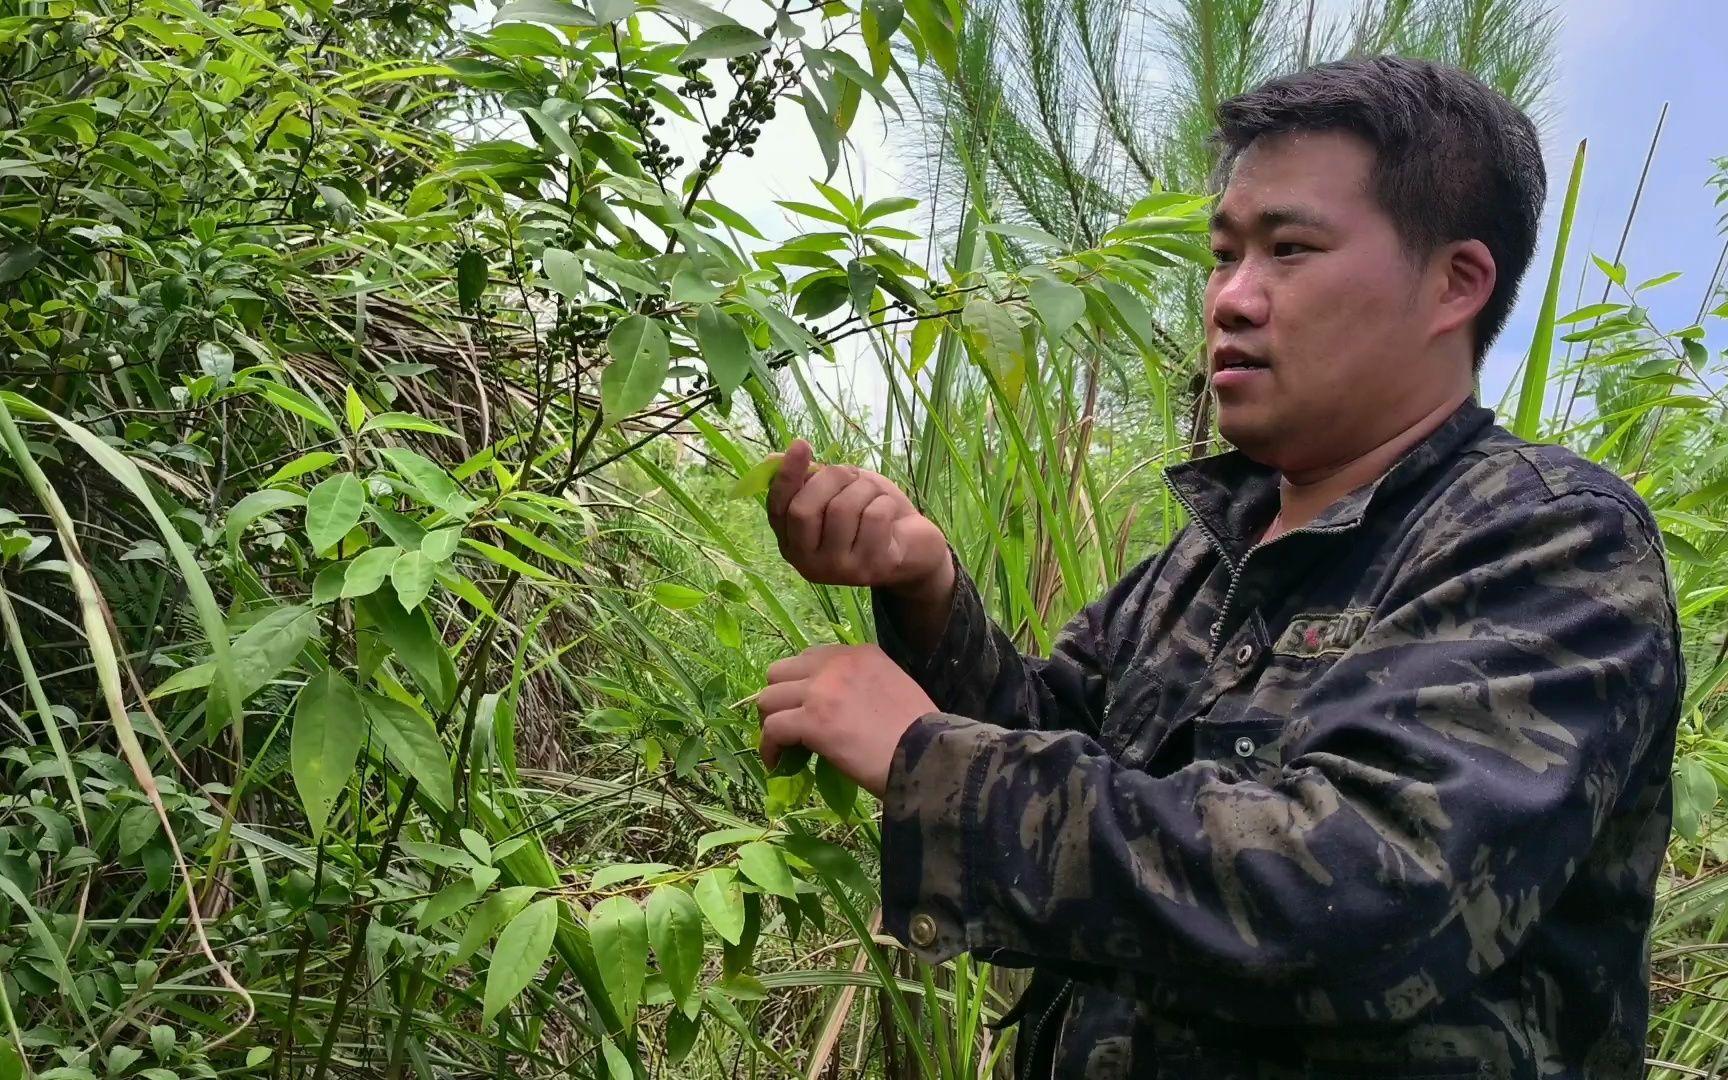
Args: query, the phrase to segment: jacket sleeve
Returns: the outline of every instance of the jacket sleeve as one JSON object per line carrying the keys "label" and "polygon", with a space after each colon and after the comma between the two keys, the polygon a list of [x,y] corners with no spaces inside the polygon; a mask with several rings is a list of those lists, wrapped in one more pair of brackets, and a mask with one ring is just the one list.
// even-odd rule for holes
{"label": "jacket sleeve", "polygon": [[899,743],[883,805],[884,926],[932,963],[966,950],[1105,980],[1160,1006],[1252,1023],[1306,1025],[1405,1020],[1502,964],[1564,887],[1624,790],[1667,780],[1668,762],[1644,762],[1653,738],[1676,721],[1680,677],[1676,617],[1653,522],[1627,495],[1575,490],[1449,519],[1397,572],[1364,637],[1308,688],[1292,716],[1281,769],[1264,783],[1244,779],[1227,765],[1203,760],[1161,778],[1119,765],[1087,734],[1004,729],[956,714],[934,714],[917,721]]}
{"label": "jacket sleeve", "polygon": [[892,597],[879,588],[871,593],[879,646],[924,689],[939,709],[1005,728],[1098,732],[1116,628],[1126,622],[1123,609],[1134,602],[1143,583],[1154,579],[1161,554],[1138,564],[1100,600],[1082,610],[1058,633],[1048,659],[1021,655],[1005,632],[988,617],[975,584],[955,558],[955,589],[945,626],[936,647],[927,653],[914,648],[899,631]]}

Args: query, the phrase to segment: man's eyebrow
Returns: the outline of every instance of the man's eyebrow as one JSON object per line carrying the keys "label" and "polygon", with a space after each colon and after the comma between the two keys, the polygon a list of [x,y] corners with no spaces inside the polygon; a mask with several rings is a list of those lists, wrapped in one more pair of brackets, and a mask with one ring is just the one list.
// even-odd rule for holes
{"label": "man's eyebrow", "polygon": [[[1260,230],[1268,230],[1283,225],[1291,225],[1318,228],[1328,228],[1328,222],[1312,212],[1298,206],[1272,206],[1262,210],[1254,217],[1254,223]],[[1236,219],[1223,210],[1213,212],[1210,219],[1210,229],[1221,231],[1237,231],[1242,227]]]}

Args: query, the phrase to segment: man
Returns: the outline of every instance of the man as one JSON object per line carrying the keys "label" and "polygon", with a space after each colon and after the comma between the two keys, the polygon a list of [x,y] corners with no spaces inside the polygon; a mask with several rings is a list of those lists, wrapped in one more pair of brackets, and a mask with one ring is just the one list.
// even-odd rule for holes
{"label": "man", "polygon": [[803,744],[883,798],[883,925],[931,963],[965,951],[1037,971],[1016,1013],[1021,1076],[1271,1078],[1639,1076],[1647,1009],[1646,937],[1670,816],[1669,776],[1682,680],[1675,613],[1655,523],[1625,483],[1567,451],[1514,439],[1473,401],[1473,373],[1505,319],[1532,251],[1546,184],[1534,128],[1512,104],[1460,71],[1422,62],[1376,58],[1327,65],[1275,80],[1218,108],[1221,190],[1211,227],[1217,261],[1205,294],[1207,352],[1220,432],[1237,450],[1169,471],[1192,524],[1067,626],[1049,659],[1023,657],[991,622],[939,530],[882,477],[838,465],[807,472],[808,444],[793,445],[768,503],[784,556],[812,581],[873,587],[880,648],[818,648],[774,665],[761,698],[764,758]]}

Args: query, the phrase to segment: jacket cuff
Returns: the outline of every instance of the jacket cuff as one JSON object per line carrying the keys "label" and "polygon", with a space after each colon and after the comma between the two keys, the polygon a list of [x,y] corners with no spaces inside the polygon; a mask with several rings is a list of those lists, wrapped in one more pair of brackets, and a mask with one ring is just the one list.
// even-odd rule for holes
{"label": "jacket cuff", "polygon": [[889,592],[880,588],[871,589],[872,606],[879,647],[903,670],[916,681],[939,708],[953,708],[956,694],[970,678],[975,677],[983,651],[990,640],[987,616],[975,584],[959,563],[957,555],[950,549],[954,570],[954,588],[944,626],[935,648],[928,652],[913,647],[906,639],[894,616],[895,600]]}
{"label": "jacket cuff", "polygon": [[937,964],[973,947],[971,929],[981,916],[976,907],[974,860],[979,857],[978,798],[999,728],[938,711],[921,717],[901,736],[891,765],[883,805],[881,848],[883,927],[926,963]]}

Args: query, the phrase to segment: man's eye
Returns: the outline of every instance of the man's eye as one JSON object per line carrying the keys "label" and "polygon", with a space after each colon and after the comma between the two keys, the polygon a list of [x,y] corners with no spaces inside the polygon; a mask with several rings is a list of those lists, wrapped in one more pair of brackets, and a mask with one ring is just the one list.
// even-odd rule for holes
{"label": "man's eye", "polygon": [[1233,252],[1225,249],[1212,249],[1212,255],[1216,262],[1221,264],[1235,261],[1235,256]]}
{"label": "man's eye", "polygon": [[1274,244],[1274,256],[1280,258],[1304,253],[1314,250],[1307,245],[1297,242],[1284,241]]}

